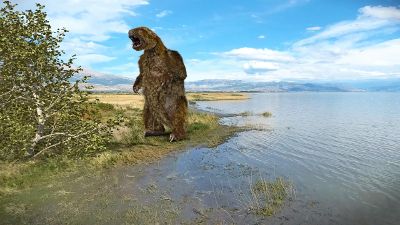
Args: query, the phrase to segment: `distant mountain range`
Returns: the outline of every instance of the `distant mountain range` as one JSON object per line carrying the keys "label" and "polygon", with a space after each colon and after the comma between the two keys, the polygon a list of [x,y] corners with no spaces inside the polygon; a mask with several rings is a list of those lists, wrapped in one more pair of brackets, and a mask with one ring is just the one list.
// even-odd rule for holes
{"label": "distant mountain range", "polygon": [[[291,82],[286,81],[274,82],[256,82],[240,80],[236,80],[214,79],[194,81],[185,82],[186,91],[229,91],[252,92],[300,92],[304,91],[317,92],[352,92],[373,91],[377,92],[381,91],[398,92],[400,91],[400,78],[396,78],[394,79],[381,79],[357,81],[325,82],[303,82],[299,81]],[[130,92],[132,88],[133,79],[114,75],[100,73],[88,70],[83,70],[80,74],[70,81],[78,79],[86,75],[91,77],[88,82],[94,86],[94,91],[105,92]]]}
{"label": "distant mountain range", "polygon": [[71,78],[71,82],[73,82],[77,79],[81,79],[84,76],[89,76],[88,84],[93,85],[94,87],[93,91],[104,92],[128,92],[132,91],[132,86],[133,80],[125,77],[108,74],[101,73],[93,71],[86,69],[84,69],[77,75],[72,79]]}
{"label": "distant mountain range", "polygon": [[326,84],[309,83],[293,82],[252,82],[240,80],[221,80],[203,80],[191,82],[186,82],[186,89],[190,91],[232,91],[255,92],[288,92],[311,91],[335,92],[352,91],[341,86]]}

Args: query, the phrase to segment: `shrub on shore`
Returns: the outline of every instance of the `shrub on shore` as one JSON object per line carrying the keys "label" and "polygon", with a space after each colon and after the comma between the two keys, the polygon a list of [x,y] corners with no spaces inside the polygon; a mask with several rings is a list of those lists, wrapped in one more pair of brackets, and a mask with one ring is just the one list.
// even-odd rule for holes
{"label": "shrub on shore", "polygon": [[265,113],[264,111],[261,115],[265,117],[271,117],[272,115],[272,113],[267,111]]}

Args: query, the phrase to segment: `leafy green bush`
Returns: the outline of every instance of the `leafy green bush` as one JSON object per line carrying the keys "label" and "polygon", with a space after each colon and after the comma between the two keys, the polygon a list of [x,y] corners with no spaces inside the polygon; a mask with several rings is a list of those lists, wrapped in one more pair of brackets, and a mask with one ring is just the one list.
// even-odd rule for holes
{"label": "leafy green bush", "polygon": [[[36,10],[19,11],[8,1],[4,1],[4,6],[0,10],[0,135],[0,160],[9,160],[61,154],[77,156],[88,154],[103,150],[111,135],[111,130],[116,121],[110,120],[105,122],[96,117],[96,110],[88,110],[88,93],[80,90],[79,87],[86,83],[87,77],[77,80],[73,86],[70,81],[75,74],[79,73],[80,69],[73,66],[73,58],[66,61],[61,59],[64,53],[59,48],[67,30],[63,29],[53,32],[44,12],[44,6],[37,4]],[[98,109],[111,106],[100,104]]]}

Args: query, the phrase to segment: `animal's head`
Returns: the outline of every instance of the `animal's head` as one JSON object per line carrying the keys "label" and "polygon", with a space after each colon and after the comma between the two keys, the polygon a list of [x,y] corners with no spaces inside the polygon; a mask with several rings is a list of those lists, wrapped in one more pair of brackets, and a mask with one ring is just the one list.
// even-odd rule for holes
{"label": "animal's head", "polygon": [[155,48],[158,44],[162,44],[161,39],[150,29],[146,27],[139,27],[129,30],[128,35],[132,42],[132,48],[136,50],[136,51],[147,50]]}

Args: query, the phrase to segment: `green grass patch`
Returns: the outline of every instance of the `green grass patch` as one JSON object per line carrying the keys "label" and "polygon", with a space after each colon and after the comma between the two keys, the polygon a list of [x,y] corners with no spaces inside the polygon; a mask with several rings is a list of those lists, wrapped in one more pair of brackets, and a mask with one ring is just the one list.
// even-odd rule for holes
{"label": "green grass patch", "polygon": [[198,122],[193,122],[195,123],[190,124],[188,131],[190,133],[201,130],[205,130],[209,128],[210,127],[206,124]]}
{"label": "green grass patch", "polygon": [[251,116],[252,114],[252,112],[248,111],[243,112],[236,114],[239,116]]}
{"label": "green grass patch", "polygon": [[1,162],[0,165],[0,196],[12,194],[21,190],[26,189],[39,184],[44,181],[48,181],[52,179],[56,174],[64,174],[76,171],[78,170],[79,165],[76,160],[70,159],[66,157],[58,157],[56,158],[49,158],[41,160],[22,162],[9,163]]}
{"label": "green grass patch", "polygon": [[265,117],[271,117],[272,115],[272,113],[267,111],[265,113],[264,111],[261,115]]}
{"label": "green grass patch", "polygon": [[267,181],[263,179],[259,179],[254,183],[250,185],[251,196],[250,209],[254,214],[265,216],[271,216],[281,209],[286,200],[291,199],[294,193],[293,185],[288,181],[280,177],[272,181]]}
{"label": "green grass patch", "polygon": [[99,110],[106,111],[113,111],[115,109],[114,105],[106,103],[98,102],[97,101],[95,105]]}

